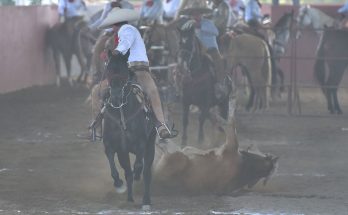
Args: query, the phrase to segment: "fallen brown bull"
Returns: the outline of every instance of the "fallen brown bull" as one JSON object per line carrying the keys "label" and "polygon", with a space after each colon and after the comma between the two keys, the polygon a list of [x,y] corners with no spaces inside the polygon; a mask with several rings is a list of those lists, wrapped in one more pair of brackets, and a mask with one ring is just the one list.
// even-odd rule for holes
{"label": "fallen brown bull", "polygon": [[167,188],[179,189],[185,191],[196,193],[205,192],[223,192],[237,190],[246,186],[251,187],[257,183],[260,179],[265,178],[264,185],[275,169],[278,157],[240,150],[239,147],[235,129],[234,113],[233,102],[230,103],[229,120],[227,122],[215,114],[213,116],[217,121],[225,127],[226,138],[226,142],[220,147],[208,150],[202,150],[191,147],[187,147],[182,150],[171,152],[164,152],[158,159],[154,166],[154,174],[156,181],[156,185],[163,186]]}

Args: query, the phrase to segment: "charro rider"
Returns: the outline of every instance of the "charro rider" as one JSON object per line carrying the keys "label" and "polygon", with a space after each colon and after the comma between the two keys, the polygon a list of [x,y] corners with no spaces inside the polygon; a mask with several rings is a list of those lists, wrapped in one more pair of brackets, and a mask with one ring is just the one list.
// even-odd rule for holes
{"label": "charro rider", "polygon": [[162,23],[163,7],[162,0],[143,0],[143,4],[141,8],[140,18],[143,23],[140,23],[146,25],[151,25],[153,22]]}
{"label": "charro rider", "polygon": [[82,0],[59,0],[58,11],[61,20],[63,20],[68,32],[69,36],[72,37],[74,33],[74,30],[78,28],[78,26],[82,23],[83,19],[82,10],[86,11],[87,9],[85,2]]}
{"label": "charro rider", "polygon": [[219,30],[219,34],[220,36],[224,34],[228,28],[230,28],[232,24],[232,16],[234,16],[233,12],[232,14],[232,9],[227,1],[228,0],[212,0],[213,4],[213,21],[218,29]]}
{"label": "charro rider", "polygon": [[[103,59],[100,60],[100,58],[104,58],[106,57],[105,53],[103,56],[103,53],[107,39],[113,35],[113,29],[111,28],[107,28],[109,29],[105,29],[103,33],[99,36],[93,48],[92,65],[93,66],[95,71],[94,76],[93,84],[98,81],[100,80],[101,71],[98,70],[104,65],[99,65],[103,63]],[[114,1],[111,1],[105,4],[103,11],[101,15],[98,20],[97,20],[88,26],[92,30],[97,30],[98,26],[104,21],[108,14],[112,9],[116,7],[130,9],[134,9],[134,7],[129,1],[125,0],[118,0]]]}
{"label": "charro rider", "polygon": [[166,125],[159,93],[155,83],[149,71],[149,63],[144,42],[138,30],[133,26],[127,23],[139,19],[139,13],[134,10],[114,8],[98,28],[107,28],[112,27],[118,39],[118,46],[111,52],[115,55],[125,55],[129,50],[128,65],[130,71],[134,72],[137,81],[147,95],[150,99],[151,105],[155,115],[158,121],[158,125],[156,126],[159,137],[162,139],[174,137]]}
{"label": "charro rider", "polygon": [[215,86],[215,92],[218,97],[222,96],[227,95],[227,90],[224,86],[223,81],[225,76],[224,67],[224,62],[223,58],[220,53],[217,42],[217,38],[219,34],[219,32],[213,21],[203,16],[205,14],[207,15],[212,13],[212,10],[204,7],[200,7],[196,8],[191,8],[185,9],[181,11],[181,15],[185,15],[190,17],[191,19],[184,24],[180,29],[190,28],[192,24],[195,28],[195,33],[200,42],[207,53],[212,59],[214,65],[215,71],[215,75],[217,79],[217,83]]}

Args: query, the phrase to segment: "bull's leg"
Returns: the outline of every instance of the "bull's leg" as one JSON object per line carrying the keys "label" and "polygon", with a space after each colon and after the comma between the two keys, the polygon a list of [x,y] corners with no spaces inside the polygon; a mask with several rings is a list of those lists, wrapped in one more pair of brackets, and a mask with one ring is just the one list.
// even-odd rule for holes
{"label": "bull's leg", "polygon": [[143,174],[144,186],[143,205],[143,209],[146,210],[150,210],[151,200],[150,194],[151,195],[150,191],[152,176],[152,165],[154,160],[155,150],[155,141],[156,135],[154,132],[150,137],[144,152],[144,169]]}
{"label": "bull's leg", "polygon": [[111,148],[106,145],[105,148],[105,153],[108,159],[110,167],[111,173],[111,175],[114,181],[114,185],[118,193],[122,193],[125,192],[125,186],[123,185],[123,181],[119,178],[119,174],[116,167],[114,159],[115,151],[111,149]]}
{"label": "bull's leg", "polygon": [[124,174],[126,179],[127,185],[128,196],[127,201],[132,202],[134,202],[133,195],[133,173],[131,168],[129,155],[127,151],[121,150],[123,151],[117,152],[118,159],[120,164],[124,170]]}
{"label": "bull's leg", "polygon": [[188,146],[187,145],[187,130],[189,119],[188,120],[189,110],[189,105],[185,104],[183,106],[183,126],[182,143],[182,147]]}

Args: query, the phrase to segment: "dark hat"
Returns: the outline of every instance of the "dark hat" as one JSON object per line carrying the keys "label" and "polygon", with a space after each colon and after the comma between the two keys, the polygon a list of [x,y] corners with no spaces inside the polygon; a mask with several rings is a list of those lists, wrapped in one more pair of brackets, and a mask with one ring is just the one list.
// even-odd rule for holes
{"label": "dark hat", "polygon": [[195,8],[191,8],[183,9],[180,13],[180,15],[193,15],[208,14],[213,12],[214,11],[210,9],[205,7],[197,7]]}

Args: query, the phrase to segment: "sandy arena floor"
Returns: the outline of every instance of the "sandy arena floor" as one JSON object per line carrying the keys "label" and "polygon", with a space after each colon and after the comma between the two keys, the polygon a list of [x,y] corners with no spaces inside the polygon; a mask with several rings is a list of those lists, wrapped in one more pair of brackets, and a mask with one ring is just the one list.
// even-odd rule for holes
{"label": "sandy arena floor", "polygon": [[[318,100],[314,91],[301,94],[304,116],[287,116],[285,102],[276,103],[268,112],[251,114],[239,109],[237,113],[238,136],[242,149],[252,144],[263,152],[268,152],[280,156],[278,171],[265,187],[259,184],[252,189],[239,194],[190,196],[184,195],[167,195],[165,190],[156,190],[153,195],[153,211],[144,213],[140,210],[141,198],[140,188],[136,189],[135,204],[126,204],[126,195],[117,195],[113,187],[108,165],[101,142],[91,143],[76,136],[85,132],[90,120],[91,109],[84,102],[88,92],[85,88],[38,87],[0,96],[0,214],[12,215],[29,214],[35,215],[48,214],[66,215],[77,214],[98,214],[102,215],[117,214],[245,214],[348,214],[348,115],[331,116],[326,113],[324,100],[319,93]],[[211,138],[201,145],[196,144],[196,135],[197,117],[193,114],[190,124],[190,145],[206,148],[212,147]],[[179,110],[175,110],[173,117],[180,129]],[[208,122],[206,126],[207,136],[211,136],[210,126]],[[343,112],[348,113],[348,104],[342,104]],[[173,140],[179,143],[180,138]]]}

